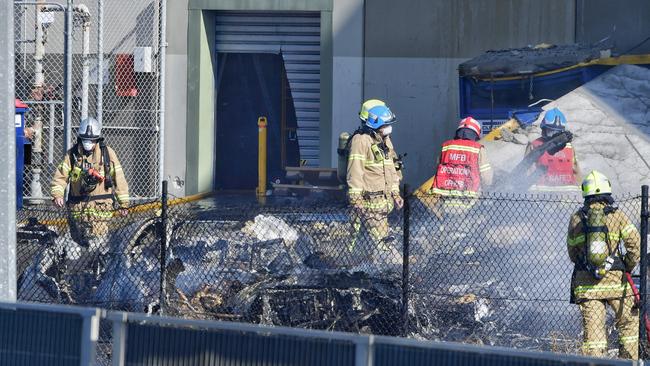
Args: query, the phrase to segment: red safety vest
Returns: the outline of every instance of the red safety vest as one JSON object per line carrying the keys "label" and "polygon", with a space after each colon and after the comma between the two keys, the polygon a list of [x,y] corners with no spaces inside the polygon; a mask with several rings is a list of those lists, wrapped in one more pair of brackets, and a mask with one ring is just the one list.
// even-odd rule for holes
{"label": "red safety vest", "polygon": [[[546,174],[542,175],[535,186],[560,187],[560,186],[571,187],[576,186],[576,177],[573,169],[574,153],[570,144],[567,144],[564,148],[552,156],[547,151],[542,155],[537,162],[537,165],[546,169]],[[543,144],[542,138],[538,138],[532,142],[532,147],[536,148]]]}
{"label": "red safety vest", "polygon": [[442,151],[440,161],[437,170],[434,184],[432,188],[433,192],[444,195],[454,195],[473,196],[477,194],[480,188],[479,151],[482,145],[476,141],[456,139],[446,141],[442,146]]}

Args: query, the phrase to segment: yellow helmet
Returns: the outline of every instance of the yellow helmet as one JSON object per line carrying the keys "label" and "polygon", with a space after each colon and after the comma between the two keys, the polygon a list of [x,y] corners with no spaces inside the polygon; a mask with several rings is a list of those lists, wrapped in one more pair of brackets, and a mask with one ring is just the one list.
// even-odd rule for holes
{"label": "yellow helmet", "polygon": [[359,114],[359,118],[364,122],[366,122],[368,118],[368,111],[372,108],[378,106],[386,106],[385,102],[382,101],[377,99],[369,99],[364,102],[361,107]]}
{"label": "yellow helmet", "polygon": [[595,170],[592,170],[584,179],[581,186],[582,190],[582,194],[586,199],[586,197],[600,194],[612,194],[611,183],[607,177],[602,173]]}

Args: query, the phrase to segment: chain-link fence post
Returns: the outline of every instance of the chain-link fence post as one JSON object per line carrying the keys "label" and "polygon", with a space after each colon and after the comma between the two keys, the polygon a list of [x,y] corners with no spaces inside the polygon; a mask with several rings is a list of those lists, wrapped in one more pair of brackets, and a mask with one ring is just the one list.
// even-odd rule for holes
{"label": "chain-link fence post", "polygon": [[163,315],[166,301],[165,276],[167,239],[168,204],[168,183],[165,179],[162,183],[161,211],[160,230],[160,289],[159,287],[160,293],[160,314]]}
{"label": "chain-link fence post", "polygon": [[641,220],[640,225],[641,247],[640,270],[640,293],[641,297],[640,302],[640,310],[639,315],[640,319],[639,326],[639,356],[644,357],[643,351],[646,347],[642,346],[647,340],[645,314],[646,316],[647,282],[647,246],[648,224],[648,219],[650,215],[648,211],[648,185],[642,185]]}
{"label": "chain-link fence post", "polygon": [[403,336],[407,336],[409,327],[408,322],[408,309],[409,287],[409,275],[410,237],[410,191],[409,186],[405,183],[402,194],[404,203],[403,210],[403,233],[402,274],[402,314],[401,314],[403,321]]}
{"label": "chain-link fence post", "polygon": [[65,57],[64,62],[64,129],[63,133],[64,139],[63,147],[64,145],[63,153],[67,152],[72,146],[71,126],[72,120],[72,73],[73,51],[73,47],[72,43],[73,39],[73,4],[72,0],[68,0],[65,12],[65,26],[64,53]]}

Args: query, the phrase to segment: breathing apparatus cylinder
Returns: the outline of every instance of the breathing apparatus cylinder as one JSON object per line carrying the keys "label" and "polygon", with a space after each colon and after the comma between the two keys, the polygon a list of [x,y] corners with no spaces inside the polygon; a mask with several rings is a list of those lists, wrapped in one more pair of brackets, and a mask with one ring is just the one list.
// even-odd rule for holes
{"label": "breathing apparatus cylinder", "polygon": [[350,135],[348,132],[342,132],[339,137],[338,144],[338,157],[337,172],[337,176],[340,182],[345,183],[347,180],[347,164],[349,152],[347,148]]}
{"label": "breathing apparatus cylinder", "polygon": [[[607,234],[605,230],[589,230],[586,237],[588,248],[588,261],[594,268],[594,274],[596,278],[602,278],[611,267],[611,263],[609,263],[614,261],[609,257],[609,250],[607,240]],[[587,226],[591,228],[604,228],[606,224],[605,221],[605,211],[601,208],[591,208],[587,215]]]}

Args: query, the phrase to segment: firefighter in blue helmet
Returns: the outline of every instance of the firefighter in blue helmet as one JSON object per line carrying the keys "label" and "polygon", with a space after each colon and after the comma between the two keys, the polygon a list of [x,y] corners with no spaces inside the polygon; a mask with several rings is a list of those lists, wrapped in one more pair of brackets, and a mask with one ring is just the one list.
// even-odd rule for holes
{"label": "firefighter in blue helmet", "polygon": [[374,260],[376,252],[380,259],[401,262],[401,254],[390,244],[394,239],[390,234],[387,216],[396,206],[399,210],[403,205],[403,201],[400,195],[400,182],[403,176],[395,161],[399,161],[390,138],[392,131],[392,125],[396,120],[395,114],[382,102],[377,100],[368,100],[362,107],[359,115],[363,126],[351,137],[347,173],[348,195],[349,201],[354,213],[353,218],[354,236],[349,247],[350,252],[354,250],[360,238],[369,236],[373,245],[368,250],[367,256]]}
{"label": "firefighter in blue helmet", "polygon": [[[578,165],[575,152],[571,143],[567,143],[561,150],[553,153],[545,152],[535,163],[533,168],[529,171],[529,175],[534,175],[539,170],[539,177],[535,183],[530,189],[533,191],[552,191],[579,192],[580,171]],[[534,149],[539,147],[558,134],[566,130],[567,126],[567,120],[564,114],[556,107],[545,112],[543,119],[540,125],[542,132],[542,136],[528,144],[525,155],[527,155]]]}

